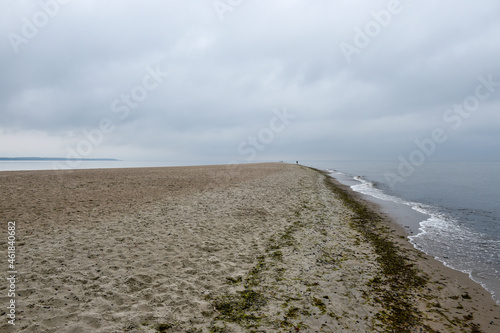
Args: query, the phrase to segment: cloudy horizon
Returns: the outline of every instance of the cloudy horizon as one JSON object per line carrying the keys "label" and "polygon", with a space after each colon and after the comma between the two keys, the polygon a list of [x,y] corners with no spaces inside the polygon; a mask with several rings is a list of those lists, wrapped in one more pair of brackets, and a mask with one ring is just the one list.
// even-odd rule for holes
{"label": "cloudy horizon", "polygon": [[0,3],[2,41],[0,45],[2,72],[0,79],[1,92],[0,157],[38,156],[215,162],[274,160],[394,160],[403,157],[409,160],[498,160],[500,156],[500,63],[497,58],[500,53],[500,2],[491,0],[475,3],[468,1],[318,1],[311,3],[304,0],[250,1],[90,1],[48,0],[19,2],[10,0]]}

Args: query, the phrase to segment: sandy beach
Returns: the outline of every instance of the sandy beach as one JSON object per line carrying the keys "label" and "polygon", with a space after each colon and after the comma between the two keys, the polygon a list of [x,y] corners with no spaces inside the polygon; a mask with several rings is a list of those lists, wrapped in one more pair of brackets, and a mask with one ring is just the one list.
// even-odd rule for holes
{"label": "sandy beach", "polygon": [[[2,277],[8,277],[7,247],[8,222],[15,221],[15,297],[9,297],[9,281],[3,278],[0,287],[0,332],[324,332],[500,332],[500,309],[486,291],[463,274],[447,268],[432,258],[415,250],[407,240],[404,228],[321,172],[299,165],[270,163],[248,165],[58,171],[32,171],[0,172],[0,202]],[[15,326],[9,323],[9,302],[15,298]]]}

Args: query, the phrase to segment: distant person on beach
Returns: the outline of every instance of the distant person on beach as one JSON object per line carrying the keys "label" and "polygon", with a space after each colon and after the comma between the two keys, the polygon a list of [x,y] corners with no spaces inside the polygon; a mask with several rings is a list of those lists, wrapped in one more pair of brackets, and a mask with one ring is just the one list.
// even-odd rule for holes
{"label": "distant person on beach", "polygon": [[298,164],[298,161],[296,161],[296,164]]}

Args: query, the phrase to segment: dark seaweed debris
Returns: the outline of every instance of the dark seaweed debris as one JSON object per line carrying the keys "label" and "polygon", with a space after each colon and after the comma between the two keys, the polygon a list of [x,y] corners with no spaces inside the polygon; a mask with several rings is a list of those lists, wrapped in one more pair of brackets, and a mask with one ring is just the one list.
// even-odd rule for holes
{"label": "dark seaweed debris", "polygon": [[370,281],[369,285],[375,294],[375,301],[381,304],[384,310],[375,316],[385,328],[392,332],[407,331],[422,325],[422,313],[416,308],[411,299],[414,293],[423,287],[428,282],[428,277],[417,269],[404,254],[402,250],[391,240],[380,216],[369,208],[352,194],[332,182],[327,175],[324,180],[326,186],[340,198],[347,207],[351,209],[354,215],[349,221],[350,225],[362,235],[373,247],[378,256],[377,261],[380,265],[381,269],[380,273]]}

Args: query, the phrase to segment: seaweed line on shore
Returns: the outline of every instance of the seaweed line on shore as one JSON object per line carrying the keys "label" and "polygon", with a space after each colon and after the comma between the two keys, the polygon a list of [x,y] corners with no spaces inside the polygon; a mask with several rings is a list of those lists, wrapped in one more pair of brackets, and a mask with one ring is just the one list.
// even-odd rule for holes
{"label": "seaweed line on shore", "polygon": [[426,285],[429,277],[418,271],[415,267],[402,252],[395,243],[390,240],[387,234],[387,227],[383,225],[381,217],[358,200],[350,193],[338,186],[335,186],[328,175],[325,173],[324,181],[326,186],[334,192],[356,215],[350,219],[350,225],[364,236],[366,240],[370,242],[378,255],[377,260],[381,268],[381,273],[370,281],[370,286],[376,295],[375,300],[381,304],[385,309],[375,316],[392,332],[407,331],[412,328],[422,325],[422,313],[414,306],[412,301],[413,293]]}
{"label": "seaweed line on shore", "polygon": [[[359,231],[373,247],[379,256],[377,260],[381,268],[380,274],[369,282],[375,295],[374,299],[383,306],[384,310],[375,315],[386,331],[395,332],[405,332],[425,329],[426,332],[438,332],[423,322],[428,317],[416,308],[416,296],[425,299],[427,308],[435,308],[431,311],[438,313],[446,321],[449,328],[453,328],[474,333],[482,332],[479,325],[471,322],[473,315],[465,316],[463,321],[457,318],[451,319],[440,309],[439,302],[433,303],[429,301],[437,297],[427,293],[424,288],[430,281],[430,277],[418,269],[409,257],[405,255],[405,250],[401,248],[390,238],[389,229],[382,217],[364,203],[354,194],[335,184],[327,172],[310,168],[325,175],[324,181],[326,186],[332,190],[356,215],[350,219],[350,226]],[[468,298],[467,292],[462,298]],[[456,295],[453,299],[459,299]]]}

